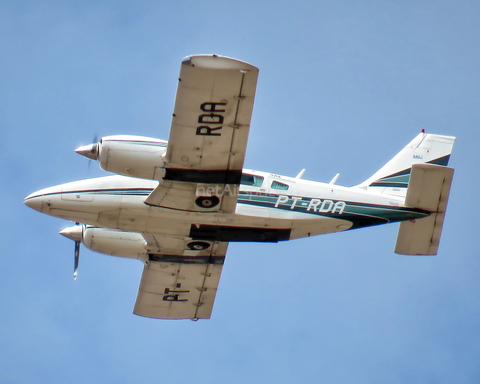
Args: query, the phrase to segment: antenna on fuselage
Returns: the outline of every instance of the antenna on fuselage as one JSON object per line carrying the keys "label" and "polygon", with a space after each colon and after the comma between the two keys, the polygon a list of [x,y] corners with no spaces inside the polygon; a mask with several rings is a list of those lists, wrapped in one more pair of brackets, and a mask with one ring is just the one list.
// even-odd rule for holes
{"label": "antenna on fuselage", "polygon": [[301,179],[304,174],[306,170],[307,169],[302,169],[297,175],[295,178],[297,179]]}
{"label": "antenna on fuselage", "polygon": [[328,183],[332,185],[335,184],[338,179],[340,175],[340,173],[337,173],[334,177],[334,178]]}

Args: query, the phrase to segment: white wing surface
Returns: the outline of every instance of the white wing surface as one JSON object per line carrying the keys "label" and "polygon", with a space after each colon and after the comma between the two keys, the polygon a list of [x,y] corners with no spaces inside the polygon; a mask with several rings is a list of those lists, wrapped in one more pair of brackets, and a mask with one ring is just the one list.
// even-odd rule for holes
{"label": "white wing surface", "polygon": [[[195,245],[200,248],[202,243],[208,246],[208,242],[194,242],[185,240],[185,246],[181,239],[171,239],[167,247],[171,250],[177,249],[176,254],[150,254],[142,275],[139,291],[133,313],[141,316],[162,319],[206,319],[210,318],[219,282],[228,243],[220,242],[215,242],[204,250],[195,250]],[[145,235],[149,247],[155,247],[156,243],[166,239],[158,238],[154,240],[152,235]]]}
{"label": "white wing surface", "polygon": [[[199,55],[185,58],[182,63],[169,140],[166,155],[164,182],[159,185],[146,200],[147,204],[170,208],[197,211],[203,210],[233,212],[236,204],[236,195],[234,191],[240,182],[246,149],[258,74],[258,69],[250,64],[233,59],[214,55]],[[197,196],[218,196],[218,202],[215,198],[204,206],[196,201]],[[192,183],[189,187],[178,183]]]}

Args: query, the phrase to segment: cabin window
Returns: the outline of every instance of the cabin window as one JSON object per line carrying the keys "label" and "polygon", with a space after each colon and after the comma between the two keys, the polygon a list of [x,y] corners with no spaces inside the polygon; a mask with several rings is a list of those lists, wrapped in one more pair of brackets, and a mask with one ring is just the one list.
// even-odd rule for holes
{"label": "cabin window", "polygon": [[271,187],[273,189],[284,190],[288,190],[289,188],[289,186],[285,184],[277,182],[278,181],[273,181]]}
{"label": "cabin window", "polygon": [[264,177],[260,176],[253,175],[249,174],[242,174],[241,180],[241,184],[251,186],[257,187],[261,187],[264,179]]}

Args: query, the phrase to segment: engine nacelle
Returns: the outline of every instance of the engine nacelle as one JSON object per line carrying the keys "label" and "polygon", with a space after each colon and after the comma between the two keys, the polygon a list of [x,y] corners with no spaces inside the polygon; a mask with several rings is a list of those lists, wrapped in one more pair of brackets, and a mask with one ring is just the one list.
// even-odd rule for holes
{"label": "engine nacelle", "polygon": [[76,148],[76,152],[86,157],[94,160],[98,160],[101,168],[107,171],[122,175],[147,179],[155,179],[160,180],[163,176],[164,158],[167,148],[167,142],[163,140],[139,136],[121,135],[103,137],[98,144],[96,143]]}
{"label": "engine nacelle", "polygon": [[91,227],[87,226],[83,232],[82,241],[86,247],[96,252],[121,257],[138,259],[145,262],[148,258],[147,251],[145,247],[146,242],[142,235],[138,233],[115,230],[105,228]]}
{"label": "engine nacelle", "polygon": [[167,142],[163,140],[137,136],[117,135],[115,136],[109,136],[102,138],[99,144],[99,154],[98,159],[101,168],[107,171],[127,176],[149,179],[154,179],[157,168],[163,168],[164,164],[164,157],[167,147]]}

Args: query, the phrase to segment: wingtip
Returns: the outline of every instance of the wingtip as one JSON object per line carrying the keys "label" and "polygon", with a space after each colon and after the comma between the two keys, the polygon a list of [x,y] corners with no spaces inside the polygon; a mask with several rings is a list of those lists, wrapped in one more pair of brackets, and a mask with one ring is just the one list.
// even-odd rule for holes
{"label": "wingtip", "polygon": [[258,73],[258,68],[246,62],[242,61],[232,58],[215,54],[201,54],[197,55],[193,55],[185,57],[182,61],[182,65],[197,67],[208,69],[233,69],[245,71],[257,71]]}

